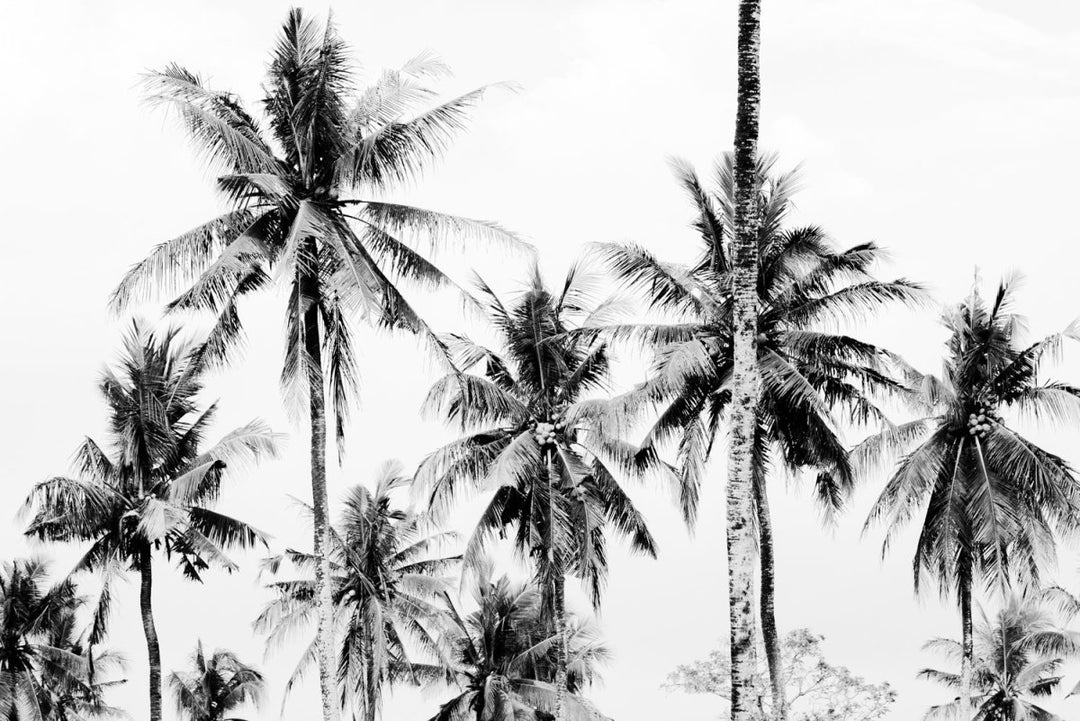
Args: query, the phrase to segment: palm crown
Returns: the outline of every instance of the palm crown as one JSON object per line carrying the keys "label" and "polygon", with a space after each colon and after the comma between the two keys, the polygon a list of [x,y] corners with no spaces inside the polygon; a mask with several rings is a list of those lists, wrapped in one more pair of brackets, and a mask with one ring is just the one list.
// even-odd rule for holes
{"label": "palm crown", "polygon": [[[515,582],[504,576],[495,579],[491,563],[480,560],[470,581],[472,600],[476,609],[464,616],[447,595],[444,602],[452,621],[442,640],[450,649],[448,670],[461,692],[443,705],[431,721],[462,721],[469,719],[488,721],[541,721],[551,719],[557,693],[554,687],[557,643],[542,613],[541,594],[533,582]],[[597,677],[597,666],[608,658],[608,650],[600,641],[595,625],[586,619],[571,618],[567,637],[569,702],[565,705],[568,719],[590,721],[602,718],[581,694]]]}
{"label": "palm crown", "polygon": [[[1062,592],[1056,588],[1047,591],[1009,594],[1002,608],[992,616],[983,611],[974,635],[973,701],[976,711],[972,721],[1062,721],[1061,717],[1038,705],[1057,690],[1063,679],[1062,668],[1067,662],[1080,656],[1080,634],[1067,628],[1067,623],[1075,614],[1077,606],[1075,599],[1065,598],[1061,605]],[[924,647],[954,661],[960,660],[963,652],[962,644],[952,639],[933,639]],[[962,678],[954,672],[926,668],[919,676],[953,689],[960,688]],[[958,718],[959,702],[930,707],[924,718],[928,721]],[[1068,619],[1061,619],[1052,607],[1063,605]]]}
{"label": "palm crown", "polygon": [[[126,563],[135,569],[143,555],[159,549],[175,560],[186,576],[196,581],[212,563],[231,571],[235,566],[225,553],[227,546],[248,547],[265,539],[262,533],[247,524],[211,509],[229,472],[276,454],[278,437],[258,420],[229,432],[210,448],[204,448],[204,439],[217,411],[216,403],[202,408],[199,401],[206,361],[205,346],[183,342],[172,329],[154,336],[136,322],[124,339],[124,353],[117,369],[106,369],[100,387],[108,406],[111,453],[88,436],[76,453],[76,477],[57,476],[36,484],[26,503],[37,507],[26,534],[53,541],[86,541],[92,544],[74,569],[110,573]],[[96,630],[92,642],[99,639],[103,629]]]}
{"label": "palm crown", "polygon": [[465,550],[466,563],[476,564],[493,535],[508,526],[516,526],[515,545],[520,553],[533,556],[546,595],[566,572],[571,571],[588,584],[594,603],[598,603],[606,571],[605,528],[609,525],[631,539],[633,548],[655,556],[655,544],[642,516],[619,485],[616,473],[627,470],[627,453],[618,441],[597,435],[577,410],[590,392],[605,387],[609,362],[607,343],[574,332],[603,318],[613,305],[592,301],[597,279],[578,267],[569,273],[560,293],[549,292],[535,267],[527,287],[512,304],[506,304],[481,280],[478,287],[487,301],[487,318],[497,331],[504,350],[500,353],[458,334],[443,337],[455,357],[456,368],[434,384],[425,402],[425,410],[459,426],[466,435],[427,456],[417,472],[418,487],[425,490],[434,513],[443,513],[461,490],[481,487],[491,495]]}
{"label": "palm crown", "polygon": [[984,299],[976,287],[965,301],[946,311],[942,320],[949,333],[941,376],[911,372],[908,385],[918,417],[867,439],[853,451],[856,464],[868,468],[903,454],[870,513],[867,524],[881,521],[887,526],[886,549],[895,532],[924,508],[926,512],[914,559],[916,589],[924,571],[939,581],[943,591],[974,581],[974,574],[983,573],[989,581],[1004,580],[1009,572],[1037,581],[1041,564],[1054,550],[1054,531],[1075,532],[1080,504],[1080,487],[1066,461],[1031,442],[1014,427],[1009,411],[1030,418],[1073,419],[1080,413],[1080,390],[1065,383],[1039,381],[1042,363],[1058,355],[1065,340],[1078,337],[1073,326],[1028,345],[1020,342],[1025,320],[1013,311],[1015,285],[1004,280],[991,300]]}
{"label": "palm crown", "polygon": [[184,721],[244,721],[232,713],[246,704],[259,705],[265,692],[265,680],[261,673],[254,668],[243,663],[232,652],[225,650],[216,650],[208,657],[204,650],[200,640],[191,658],[191,671],[174,671],[169,675],[168,683],[173,695],[177,712]]}
{"label": "palm crown", "polygon": [[[232,210],[158,247],[144,260],[132,267],[114,292],[113,303],[118,309],[147,296],[182,290],[168,309],[210,311],[217,317],[211,344],[213,358],[223,359],[241,331],[237,300],[278,280],[289,289],[282,384],[299,395],[307,384],[322,391],[324,372],[334,404],[339,445],[356,381],[349,317],[359,314],[378,326],[427,333],[427,326],[395,285],[398,279],[427,287],[453,286],[451,279],[409,244],[418,237],[439,244],[458,237],[519,245],[517,237],[495,225],[377,199],[412,178],[437,157],[466,122],[468,110],[482,98],[484,87],[417,113],[415,109],[435,97],[425,83],[446,73],[446,67],[431,56],[419,56],[357,94],[345,44],[329,21],[324,29],[295,9],[290,14],[272,56],[262,106],[266,128],[230,93],[209,90],[195,74],[175,64],[146,78],[151,100],[176,110],[198,148],[223,173],[216,181]],[[309,335],[322,333],[322,348],[311,348]]]}
{"label": "palm crown", "polygon": [[[871,242],[838,251],[818,226],[788,227],[797,174],[774,174],[775,158],[765,157],[758,162],[759,251],[757,353],[761,382],[755,464],[762,474],[775,458],[793,470],[817,470],[816,492],[825,509],[837,510],[850,491],[853,475],[833,410],[843,410],[851,422],[886,422],[877,400],[898,388],[889,371],[897,359],[886,350],[833,330],[839,323],[861,319],[888,303],[917,303],[922,297],[918,286],[905,280],[881,281],[872,276],[873,267],[885,254]],[[733,364],[731,245],[734,195],[731,155],[717,167],[716,189],[710,193],[689,165],[676,161],[675,169],[695,208],[695,226],[704,245],[690,265],[662,262],[643,248],[603,243],[598,249],[619,280],[644,296],[650,309],[674,317],[672,323],[617,325],[604,329],[611,338],[633,338],[657,349],[651,379],[606,405],[606,416],[624,433],[649,409],[660,412],[641,445],[648,452],[669,440],[677,440],[683,512],[689,522],[695,518],[700,482],[730,400]]]}
{"label": "palm crown", "polygon": [[[411,482],[397,462],[388,462],[380,470],[374,493],[358,484],[347,492],[340,520],[331,538],[331,583],[339,646],[338,677],[341,706],[353,708],[358,719],[373,719],[381,705],[384,687],[399,682],[417,682],[426,662],[439,654],[438,630],[445,618],[434,603],[435,595],[448,587],[444,573],[460,558],[440,552],[443,545],[454,537],[452,533],[429,533],[427,518],[395,504],[393,496]],[[315,608],[314,583],[309,579],[275,581],[269,585],[276,595],[256,620],[256,631],[268,632],[269,649],[282,643],[307,622]],[[290,550],[283,556],[269,558],[265,567],[276,574],[285,560],[306,571],[316,563],[312,555]],[[286,694],[314,658],[314,645],[305,654],[287,686]]]}
{"label": "palm crown", "polygon": [[80,630],[78,614],[89,606],[88,600],[77,594],[74,584],[67,578],[51,586],[46,586],[47,564],[39,559],[22,559],[4,563],[0,571],[0,721],[63,721],[114,715],[120,713],[105,702],[104,694],[107,689],[121,682],[103,677],[110,671],[123,666],[123,659],[90,643],[91,629]]}

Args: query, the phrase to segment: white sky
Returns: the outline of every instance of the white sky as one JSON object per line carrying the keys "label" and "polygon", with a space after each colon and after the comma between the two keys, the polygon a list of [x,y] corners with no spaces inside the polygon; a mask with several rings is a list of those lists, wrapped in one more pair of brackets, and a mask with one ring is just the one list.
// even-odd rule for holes
{"label": "white sky", "polygon": [[[1080,8],[1067,0],[907,0],[766,0],[764,9],[762,147],[780,152],[783,164],[805,163],[806,190],[798,198],[802,219],[823,225],[844,245],[875,239],[892,249],[893,273],[923,280],[949,302],[967,292],[976,263],[988,282],[1017,267],[1028,276],[1021,302],[1036,333],[1061,327],[1076,314],[1076,230],[1067,224],[1080,157],[1075,121],[1080,110]],[[103,410],[94,381],[119,340],[104,300],[123,270],[155,243],[201,222],[220,209],[208,179],[176,126],[138,102],[137,73],[176,60],[254,103],[286,3],[250,0],[243,2],[12,3],[5,11],[0,135],[7,172],[1,201],[7,241],[0,304],[7,340],[0,358],[6,412],[0,415],[0,557],[28,552],[14,513],[33,482],[64,470],[82,434],[103,435]],[[672,257],[685,256],[694,241],[682,195],[664,164],[668,155],[684,155],[703,169],[732,142],[734,107],[736,1],[513,2],[342,3],[334,9],[342,33],[371,74],[430,48],[457,71],[448,93],[496,80],[516,80],[521,92],[492,94],[476,114],[476,123],[437,170],[402,197],[418,204],[499,221],[535,240],[550,278],[558,278],[586,242],[636,241]],[[877,534],[860,541],[860,527],[875,489],[865,488],[839,527],[824,532],[805,493],[777,488],[773,500],[778,544],[779,622],[785,628],[807,626],[826,636],[829,657],[874,680],[890,680],[902,693],[890,720],[912,719],[943,693],[912,678],[930,659],[918,651],[923,640],[957,630],[952,605],[911,596],[909,538],[882,564]],[[662,545],[657,563],[615,553],[602,621],[617,656],[594,699],[619,721],[673,717],[694,721],[715,718],[719,703],[659,688],[674,665],[704,655],[726,635],[720,467],[704,496],[701,529],[689,539],[663,494],[638,490]],[[450,435],[415,414],[433,372],[412,341],[364,335],[361,343],[364,395],[344,468],[332,478],[332,499],[392,456],[411,464]],[[183,583],[162,564],[155,589],[165,669],[178,668],[199,638],[259,661],[263,648],[248,626],[262,600],[251,555],[235,577],[212,574],[204,587]],[[257,415],[288,431],[277,393],[279,306],[269,297],[246,307],[250,341],[245,361],[214,384],[222,397],[221,431]],[[221,505],[286,542],[306,548],[308,535],[286,495],[307,496],[305,435],[295,430],[286,457],[241,480]],[[943,337],[929,314],[885,316],[870,333],[926,369],[935,369]],[[116,617],[111,642],[131,657],[130,682],[116,697],[139,716],[144,700],[144,653],[133,578]],[[402,691],[387,704],[386,719],[426,718],[445,696]],[[511,288],[525,262],[476,255],[448,267],[478,266]],[[272,718],[295,655],[285,652],[265,663],[276,693],[262,716]],[[1076,462],[1075,433],[1035,436]],[[289,707],[286,719],[309,718],[314,689],[309,684]],[[1080,591],[1072,555],[1061,563],[1061,583]],[[68,567],[74,552],[50,549],[59,570]],[[1077,379],[1076,354],[1060,374]],[[635,379],[641,365],[632,360],[622,375]],[[1060,707],[1069,717],[1080,711],[1080,700]]]}

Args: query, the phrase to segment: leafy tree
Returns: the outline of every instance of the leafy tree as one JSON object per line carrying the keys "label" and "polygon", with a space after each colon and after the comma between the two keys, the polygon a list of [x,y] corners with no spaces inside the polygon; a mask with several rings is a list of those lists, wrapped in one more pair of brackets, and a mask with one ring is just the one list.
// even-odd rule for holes
{"label": "leafy tree", "polygon": [[[898,359],[887,351],[837,330],[842,323],[862,320],[889,303],[915,303],[922,297],[918,288],[907,280],[877,281],[872,270],[885,253],[871,242],[840,251],[817,226],[788,227],[798,175],[774,172],[774,157],[763,157],[757,167],[756,214],[762,219],[757,231],[760,264],[755,345],[759,379],[752,462],[753,497],[761,576],[760,609],[766,654],[772,671],[774,704],[783,710],[781,654],[774,609],[774,546],[766,480],[778,470],[816,472],[815,491],[821,506],[830,515],[840,511],[853,486],[853,474],[838,422],[888,424],[877,403],[881,396],[903,390],[891,376]],[[616,276],[645,300],[650,310],[666,315],[665,322],[611,325],[602,330],[608,337],[636,339],[655,349],[653,369],[647,382],[601,406],[611,434],[626,435],[638,427],[643,416],[657,414],[642,443],[642,452],[651,455],[668,440],[677,440],[684,517],[692,524],[696,516],[698,491],[723,422],[730,424],[735,358],[732,269],[735,195],[734,158],[728,154],[718,167],[715,187],[709,189],[687,163],[675,162],[676,173],[694,206],[702,247],[693,262],[686,266],[664,262],[640,247],[603,243],[598,249]]]}
{"label": "leafy tree", "polygon": [[[1056,592],[1046,592],[1010,593],[1004,606],[992,617],[980,608],[981,622],[975,626],[973,642],[972,684],[975,721],[1065,721],[1038,705],[1057,690],[1062,680],[1061,668],[1067,661],[1080,657],[1080,634],[1068,629],[1053,609]],[[937,652],[953,662],[961,662],[964,657],[964,643],[949,639],[934,639],[926,644],[925,649]],[[927,721],[962,718],[966,712],[961,697],[947,704],[931,707],[923,718]],[[961,674],[927,668],[920,672],[920,676],[955,690],[962,689],[964,680]],[[1066,604],[1072,608],[1066,619],[1071,620],[1077,610],[1075,599]]]}
{"label": "leafy tree", "polygon": [[[866,681],[845,667],[828,663],[821,646],[825,638],[806,629],[797,629],[784,636],[782,646],[784,677],[784,707],[794,721],[876,721],[885,717],[897,696],[888,683],[873,684]],[[694,694],[712,694],[729,701],[731,694],[731,665],[729,652],[724,648],[710,652],[708,658],[678,667],[668,678],[667,687]],[[771,695],[771,675],[767,666],[759,663],[750,688],[751,695],[759,701],[751,716],[754,721],[767,721],[774,718],[775,701]]]}
{"label": "leafy tree", "polygon": [[[494,535],[513,526],[515,550],[533,561],[546,608],[552,617],[556,639],[565,631],[565,576],[571,572],[588,585],[594,605],[598,604],[607,571],[605,533],[608,527],[629,538],[635,550],[655,556],[655,544],[642,516],[617,482],[617,472],[639,470],[622,444],[592,432],[588,419],[577,412],[587,393],[604,388],[609,364],[607,344],[586,333],[573,333],[601,319],[615,307],[611,302],[596,304],[591,297],[596,279],[578,268],[571,269],[560,293],[549,292],[535,267],[525,292],[507,305],[481,280],[478,288],[487,301],[487,318],[499,334],[504,350],[500,353],[457,334],[443,339],[454,355],[457,368],[436,382],[425,400],[425,410],[459,426],[465,435],[426,457],[417,473],[418,487],[427,489],[429,505],[437,515],[445,511],[463,489],[484,490],[487,503],[464,552],[467,565],[475,564]],[[560,660],[554,680],[562,698],[567,688],[565,664]],[[560,643],[558,657],[564,661],[568,650]]]}
{"label": "leafy tree", "polygon": [[285,349],[281,380],[290,408],[310,422],[311,479],[319,609],[319,668],[324,720],[333,719],[332,611],[326,482],[326,403],[329,396],[340,458],[349,404],[358,392],[351,317],[362,317],[376,327],[411,331],[431,340],[427,325],[400,292],[401,282],[430,288],[453,287],[453,282],[410,243],[417,238],[429,240],[433,248],[455,238],[518,244],[516,237],[495,225],[385,201],[383,196],[417,178],[465,126],[469,109],[481,99],[483,88],[420,111],[435,95],[426,83],[446,73],[446,67],[426,54],[384,74],[364,92],[354,92],[354,75],[345,44],[330,21],[325,27],[292,9],[271,55],[261,108],[266,127],[232,94],[208,89],[199,76],[175,64],[147,77],[149,98],[176,111],[199,150],[220,173],[216,185],[232,208],[228,212],[159,246],[127,273],[112,297],[117,309],[148,297],[183,290],[167,307],[172,311],[208,311],[216,316],[211,346],[214,358],[224,361],[242,329],[238,308],[240,298],[272,285],[287,288]]}
{"label": "leafy tree", "polygon": [[967,299],[946,311],[941,321],[950,333],[941,376],[909,372],[910,399],[919,417],[868,438],[853,451],[853,462],[866,471],[900,459],[870,513],[866,526],[880,522],[888,529],[882,552],[887,551],[893,536],[917,514],[923,520],[913,562],[916,591],[924,574],[934,577],[942,594],[956,592],[962,619],[961,707],[968,710],[974,657],[972,607],[973,588],[980,577],[989,585],[1003,583],[1012,576],[1038,581],[1041,562],[1055,553],[1054,532],[1075,532],[1080,511],[1080,485],[1066,462],[1023,436],[1005,413],[1011,409],[1020,417],[1074,423],[1080,416],[1080,389],[1064,383],[1039,381],[1040,370],[1045,361],[1058,355],[1065,340],[1078,337],[1074,326],[1026,346],[1020,342],[1025,320],[1014,312],[1014,283],[1004,280],[988,303],[975,287]]}
{"label": "leafy tree", "polygon": [[224,552],[228,547],[247,548],[265,540],[261,533],[245,523],[211,509],[231,471],[276,454],[277,436],[258,420],[231,431],[210,448],[204,448],[204,439],[217,411],[217,405],[201,406],[199,400],[207,359],[206,346],[181,341],[173,329],[154,335],[135,322],[124,339],[124,349],[118,368],[105,370],[100,387],[108,407],[111,450],[87,437],[76,453],[74,477],[57,476],[34,485],[26,504],[36,509],[25,533],[43,540],[92,544],[72,572],[98,572],[104,587],[88,642],[95,645],[102,639],[109,612],[114,577],[125,570],[135,570],[140,576],[140,609],[149,658],[150,721],[161,721],[161,677],[160,650],[152,607],[153,555],[158,552],[175,561],[186,577],[197,582],[212,564],[232,572],[236,567]]}
{"label": "leafy tree", "polygon": [[226,650],[217,650],[208,658],[205,653],[200,640],[191,658],[191,671],[173,671],[168,678],[168,684],[173,695],[177,712],[184,721],[244,721],[231,713],[249,703],[258,708],[265,693],[265,679],[258,670],[241,662],[233,652]]}
{"label": "leafy tree", "polygon": [[602,716],[581,694],[596,678],[597,668],[609,655],[594,624],[589,620],[570,617],[567,626],[567,684],[569,691],[561,700],[559,691],[553,684],[560,661],[557,657],[558,638],[550,633],[550,626],[543,614],[541,592],[534,582],[515,582],[505,576],[494,578],[492,564],[481,560],[470,579],[474,611],[464,615],[445,593],[446,608],[452,622],[441,640],[450,648],[449,664],[443,669],[432,669],[432,680],[445,672],[458,685],[460,693],[442,705],[431,721],[550,721],[561,703],[567,719],[574,721],[594,721]]}
{"label": "leafy tree", "polygon": [[[434,596],[449,585],[442,574],[460,558],[443,554],[440,547],[455,537],[452,533],[429,533],[430,521],[423,515],[396,506],[392,496],[411,482],[397,462],[388,462],[380,469],[374,493],[358,484],[347,492],[340,522],[331,536],[331,584],[336,623],[335,641],[339,649],[337,668],[341,707],[353,709],[356,718],[372,721],[380,711],[384,688],[399,682],[418,683],[421,663],[412,657],[418,652],[426,656],[439,655],[438,630],[444,621]],[[256,631],[268,633],[268,648],[281,644],[309,622],[318,609],[313,579],[275,581],[269,585],[276,595],[256,620]],[[312,571],[317,563],[313,555],[290,550],[283,556],[268,559],[266,569],[277,574],[286,559],[301,570]],[[314,642],[304,655],[286,687],[286,694],[316,659]]]}
{"label": "leafy tree", "polygon": [[78,595],[72,580],[66,579],[50,587],[46,585],[47,564],[38,559],[19,559],[0,565],[0,721],[65,721],[117,715],[117,710],[105,703],[104,694],[107,689],[121,682],[103,678],[111,670],[122,668],[122,659],[111,653],[92,649],[87,640],[88,632],[79,633],[77,614],[88,606],[86,599]]}

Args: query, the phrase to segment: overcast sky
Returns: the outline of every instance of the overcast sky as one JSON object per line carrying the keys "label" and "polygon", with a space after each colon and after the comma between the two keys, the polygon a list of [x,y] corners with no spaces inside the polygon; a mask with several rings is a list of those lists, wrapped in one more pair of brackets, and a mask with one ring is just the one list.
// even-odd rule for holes
{"label": "overcast sky", "polygon": [[[977,265],[986,283],[1015,268],[1028,278],[1020,298],[1035,334],[1060,328],[1080,312],[1073,215],[1080,154],[1080,7],[1070,0],[764,0],[762,148],[779,152],[782,166],[803,163],[806,188],[798,197],[799,219],[822,225],[844,246],[874,239],[891,250],[893,262],[882,274],[918,278],[951,303],[968,291]],[[95,387],[102,363],[113,356],[119,332],[104,303],[122,271],[151,247],[222,210],[209,179],[174,122],[139,102],[138,73],[176,60],[255,104],[270,48],[289,5],[271,1],[157,3],[20,2],[6,7],[2,63],[5,251],[0,296],[5,341],[0,360],[4,412],[0,416],[0,557],[30,552],[14,514],[34,481],[64,471],[84,433],[102,437],[104,410]],[[455,69],[448,94],[500,79],[516,82],[521,90],[488,95],[470,131],[437,168],[399,198],[447,211],[497,220],[531,238],[553,283],[591,241],[634,241],[675,259],[693,248],[690,213],[665,161],[679,154],[705,170],[732,143],[735,93],[735,1],[458,2],[353,2],[334,5],[335,18],[367,76],[430,49]],[[805,488],[774,486],[780,626],[824,633],[829,658],[874,681],[888,680],[901,692],[890,721],[907,721],[947,695],[913,678],[931,659],[918,651],[925,639],[958,631],[953,605],[911,593],[909,534],[882,563],[879,534],[859,535],[880,478],[861,491],[838,527],[823,531]],[[636,490],[661,543],[658,562],[615,553],[601,621],[616,655],[594,697],[602,710],[620,721],[664,718],[715,719],[720,702],[662,690],[665,674],[723,642],[726,630],[721,464],[714,464],[696,537],[687,536],[664,493]],[[280,361],[280,298],[267,297],[245,306],[249,341],[244,361],[212,384],[222,403],[219,432],[258,416],[293,436],[283,458],[239,479],[221,506],[275,535],[274,546],[308,547],[309,535],[288,496],[308,497],[306,437],[284,416],[275,384]],[[415,413],[434,372],[413,341],[362,334],[363,397],[344,466],[331,477],[332,501],[350,484],[369,481],[381,461],[394,456],[411,465],[450,435]],[[262,663],[262,643],[249,628],[262,601],[252,553],[236,576],[211,574],[203,587],[184,583],[160,563],[155,602],[166,670],[182,665],[197,638]],[[943,337],[934,313],[891,313],[865,332],[928,370],[937,370]],[[131,657],[130,682],[115,698],[143,718],[145,659],[134,578],[124,589],[110,643]],[[401,691],[386,706],[386,719],[426,719],[448,694]],[[477,255],[446,264],[459,273],[475,265],[503,288],[514,288],[526,263]],[[265,661],[274,692],[263,718],[273,718],[299,646]],[[1075,433],[1036,431],[1049,448],[1079,463]],[[286,709],[286,719],[311,718],[313,682]],[[1061,560],[1060,583],[1080,592],[1074,556]],[[59,573],[69,566],[76,550],[50,549]],[[1076,352],[1056,375],[1080,379]],[[628,357],[621,376],[640,378],[641,362]],[[457,322],[430,302],[438,322]],[[457,521],[464,530],[473,519],[463,510]],[[326,3],[306,7],[324,16]]]}

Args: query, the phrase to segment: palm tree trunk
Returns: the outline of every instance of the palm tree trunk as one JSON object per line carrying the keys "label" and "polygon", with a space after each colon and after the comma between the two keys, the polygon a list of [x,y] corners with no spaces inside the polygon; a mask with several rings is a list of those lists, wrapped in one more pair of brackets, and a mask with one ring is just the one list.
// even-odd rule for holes
{"label": "palm tree trunk", "polygon": [[759,537],[760,559],[760,606],[762,633],[769,670],[772,694],[772,712],[771,717],[777,721],[787,721],[787,709],[780,641],[775,615],[775,571],[773,545],[773,531],[767,493],[765,469],[756,462],[754,487]]}
{"label": "palm tree trunk", "polygon": [[733,274],[733,322],[734,357],[727,501],[727,533],[731,674],[730,720],[750,721],[753,714],[753,680],[756,664],[754,590],[753,456],[758,388],[755,342],[757,330],[757,275],[756,190],[755,175],[760,97],[759,72],[760,0],[740,0],[738,25],[738,88],[734,166],[736,203],[734,223]]}
{"label": "palm tree trunk", "polygon": [[140,608],[143,628],[146,641],[149,666],[149,702],[150,706],[149,721],[162,721],[161,668],[160,648],[152,611],[152,565],[151,552],[148,548],[139,552],[140,596]]}
{"label": "palm tree trunk", "polygon": [[972,596],[972,578],[970,558],[960,560],[962,567],[959,580],[959,596],[962,624],[962,646],[960,698],[961,710],[960,717],[961,721],[969,721],[972,715],[971,699],[972,695],[973,639]]}
{"label": "palm tree trunk", "polygon": [[568,661],[567,632],[565,602],[565,576],[560,573],[556,579],[554,593],[554,611],[556,630],[558,637],[557,645],[556,690],[556,710],[555,717],[556,721],[566,721],[566,697],[568,693]]}
{"label": "palm tree trunk", "polygon": [[[315,580],[318,615],[318,624],[316,642],[323,721],[336,721],[338,707],[335,701],[336,691],[333,639],[333,608],[330,572],[328,504],[326,477],[326,428],[325,395],[322,371],[319,323],[318,282],[314,274],[308,273],[301,278],[300,295],[308,305],[303,312],[303,325],[309,400],[311,481],[313,505],[314,551],[316,557]],[[306,257],[316,258],[315,240],[310,237],[304,241]]]}

